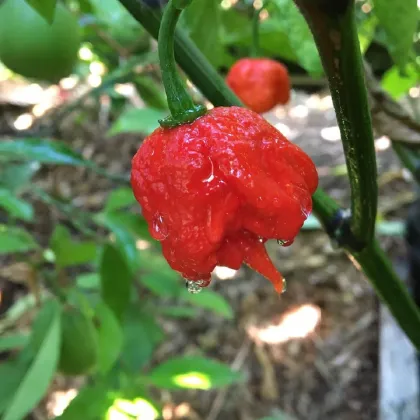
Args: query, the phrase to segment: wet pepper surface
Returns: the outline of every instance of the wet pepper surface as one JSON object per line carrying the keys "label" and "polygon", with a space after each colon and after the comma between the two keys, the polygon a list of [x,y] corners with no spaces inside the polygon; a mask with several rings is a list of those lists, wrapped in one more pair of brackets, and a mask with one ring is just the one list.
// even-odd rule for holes
{"label": "wet pepper surface", "polygon": [[268,239],[276,239],[290,246],[312,209],[311,196],[318,186],[318,176],[312,160],[297,146],[290,142],[275,128],[253,111],[237,107],[217,107],[192,123],[168,129],[158,128],[145,140],[132,160],[131,181],[135,197],[142,207],[143,214],[148,223],[151,235],[162,244],[163,253],[171,267],[182,274],[185,279],[200,282],[201,287],[210,283],[210,275],[216,265],[238,269],[243,262],[270,280],[278,292],[282,290],[283,278],[274,266],[266,252],[264,244]]}

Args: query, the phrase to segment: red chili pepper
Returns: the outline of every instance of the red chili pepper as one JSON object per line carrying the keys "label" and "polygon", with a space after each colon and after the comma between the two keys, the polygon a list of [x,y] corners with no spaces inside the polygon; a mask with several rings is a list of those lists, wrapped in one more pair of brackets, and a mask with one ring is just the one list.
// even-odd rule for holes
{"label": "red chili pepper", "polygon": [[290,142],[275,128],[253,111],[237,107],[217,107],[189,124],[180,125],[173,128],[157,128],[142,144],[132,162],[131,182],[135,197],[141,205],[152,236],[161,242],[164,255],[171,267],[181,273],[188,280],[209,282],[211,271],[218,265],[238,269],[243,261],[271,281],[279,293],[282,289],[283,278],[272,263],[266,252],[264,244],[268,239],[277,239],[286,244],[291,244],[312,209],[311,196],[317,187],[318,177],[314,163],[299,147]]}
{"label": "red chili pepper", "polygon": [[290,83],[287,68],[280,63],[271,59],[259,58],[244,58],[236,62],[231,68],[227,76],[226,82],[246,106],[250,109],[258,113],[263,113],[270,110],[279,104],[286,104],[290,98]]}

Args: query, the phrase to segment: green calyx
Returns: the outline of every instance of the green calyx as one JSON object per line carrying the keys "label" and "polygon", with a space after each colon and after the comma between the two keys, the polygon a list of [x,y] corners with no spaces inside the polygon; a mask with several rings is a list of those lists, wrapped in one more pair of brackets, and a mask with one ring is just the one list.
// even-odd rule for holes
{"label": "green calyx", "polygon": [[174,53],[174,38],[176,25],[182,10],[190,4],[192,0],[170,0],[165,8],[160,27],[158,39],[158,45],[159,57],[164,87],[166,92],[168,104],[171,115],[163,120],[159,121],[160,125],[165,128],[173,127],[191,122],[208,112],[204,106],[194,104],[188,92],[186,87],[177,71]]}

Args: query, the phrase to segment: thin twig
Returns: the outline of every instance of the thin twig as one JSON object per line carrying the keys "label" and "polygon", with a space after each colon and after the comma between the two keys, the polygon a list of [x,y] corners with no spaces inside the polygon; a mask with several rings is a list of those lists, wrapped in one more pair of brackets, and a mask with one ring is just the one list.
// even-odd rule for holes
{"label": "thin twig", "polygon": [[[218,392],[214,400],[206,420],[216,420],[219,415],[228,394],[229,388],[225,388]],[[248,338],[246,338],[231,365],[232,370],[238,371],[242,367],[246,360],[249,354],[251,347],[251,340]]]}

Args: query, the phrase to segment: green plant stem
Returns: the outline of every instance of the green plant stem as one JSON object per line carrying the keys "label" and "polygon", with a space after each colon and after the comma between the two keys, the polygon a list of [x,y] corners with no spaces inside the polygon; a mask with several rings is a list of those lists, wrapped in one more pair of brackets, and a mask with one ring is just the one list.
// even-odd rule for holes
{"label": "green plant stem", "polygon": [[251,53],[251,57],[258,57],[260,54],[259,36],[260,16],[261,11],[264,9],[265,5],[264,4],[259,8],[254,10],[252,18],[252,40]]}
{"label": "green plant stem", "polygon": [[341,134],[349,177],[352,196],[350,230],[354,240],[352,246],[356,251],[360,251],[371,242],[374,236],[377,207],[377,175],[375,151],[367,93],[364,80],[362,61],[354,16],[354,0],[294,0],[309,24],[319,51],[328,80]]}
{"label": "green plant stem", "polygon": [[172,116],[160,121],[161,126],[166,127],[171,127],[191,122],[206,112],[206,108],[201,105],[195,105],[177,71],[174,53],[174,37],[176,25],[183,10],[192,0],[186,0],[179,6],[180,1],[174,0],[170,0],[165,8],[160,27],[158,38],[158,50],[163,82],[167,97],[168,105]]}
{"label": "green plant stem", "polygon": [[[224,82],[215,68],[209,64],[207,60],[197,48],[193,41],[180,29],[176,27],[174,41],[175,58],[182,68],[188,70],[188,76],[195,85],[200,86],[200,90],[207,99],[216,106],[221,106],[230,104],[234,104],[238,106],[243,106],[242,103]],[[120,0],[120,2],[141,25],[156,39],[158,38],[160,22],[162,15],[160,11],[149,8],[141,2],[137,0]],[[203,77],[207,83],[202,83]]]}
{"label": "green plant stem", "polygon": [[[420,350],[420,314],[415,304],[408,294],[405,287],[393,270],[390,264],[386,262],[386,258],[375,241],[360,254],[350,249],[346,249],[358,262],[378,294],[387,305],[401,327],[416,347]],[[182,31],[178,30],[175,36],[175,51],[178,62],[191,79],[202,91],[215,106],[241,106],[241,102],[225,84],[222,78],[201,53],[194,44]],[[313,197],[313,204],[314,212],[324,227],[328,228],[340,208],[337,203],[326,194],[322,189],[318,188]],[[135,0],[119,0],[134,17],[138,20],[152,36],[156,37],[160,18],[159,14],[153,14]]]}

